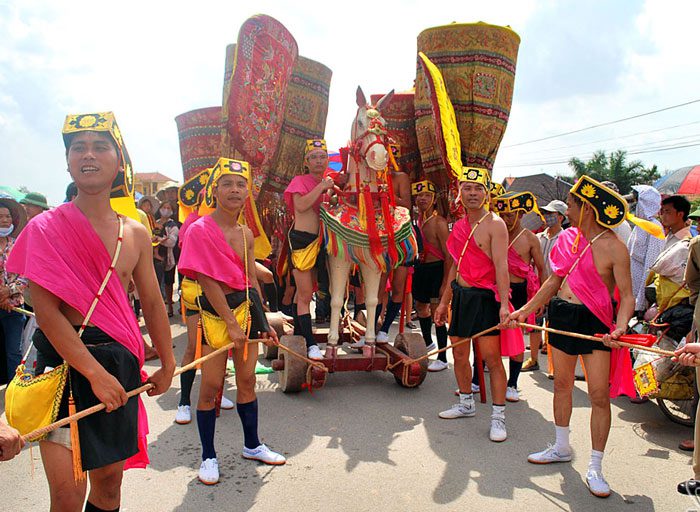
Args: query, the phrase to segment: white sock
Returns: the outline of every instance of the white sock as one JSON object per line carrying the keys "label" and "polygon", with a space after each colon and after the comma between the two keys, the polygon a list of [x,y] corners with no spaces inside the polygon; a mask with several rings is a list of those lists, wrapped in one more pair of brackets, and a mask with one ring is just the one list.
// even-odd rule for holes
{"label": "white sock", "polygon": [[461,393],[461,391],[459,396],[461,405],[462,404],[464,404],[468,402],[473,402],[474,398],[473,397],[473,393]]}
{"label": "white sock", "polygon": [[591,450],[591,456],[589,464],[588,469],[593,471],[602,472],[602,460],[604,455],[604,451]]}
{"label": "white sock", "polygon": [[568,454],[571,452],[571,448],[569,440],[569,432],[570,434],[569,426],[559,426],[555,425],[556,440],[554,447],[559,454]]}
{"label": "white sock", "polygon": [[504,416],[505,410],[505,405],[492,405],[492,407],[493,415]]}

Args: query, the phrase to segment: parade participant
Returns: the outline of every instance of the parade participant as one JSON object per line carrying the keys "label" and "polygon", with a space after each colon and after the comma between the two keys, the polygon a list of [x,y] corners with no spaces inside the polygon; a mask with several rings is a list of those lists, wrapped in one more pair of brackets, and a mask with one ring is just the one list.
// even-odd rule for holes
{"label": "parade participant", "polygon": [[[647,302],[645,294],[645,284],[650,268],[663,248],[664,242],[660,240],[639,226],[635,226],[627,244],[630,256],[633,292],[635,299],[635,310],[641,319],[647,308]],[[632,187],[633,193],[637,200],[635,213],[637,217],[661,225],[655,218],[658,214],[661,206],[661,194],[654,188],[647,185],[636,185]]]}
{"label": "parade participant", "polygon": [[[447,250],[446,243],[449,234],[447,220],[438,214],[435,203],[436,187],[431,181],[425,180],[413,184],[411,189],[418,212],[417,226],[422,242],[422,251],[415,269],[413,280],[413,293],[416,303],[418,319],[423,337],[427,347],[434,347],[431,334],[432,322],[432,317],[443,293],[449,284],[448,280],[452,264],[452,260]],[[440,352],[436,360],[431,362],[428,367],[428,371],[441,371],[447,368],[446,352]],[[444,348],[447,344],[447,329],[446,325],[436,326],[437,347]]]}
{"label": "parade participant", "polygon": [[[261,443],[258,437],[258,404],[255,392],[255,369],[258,351],[257,344],[247,346],[247,336],[233,312],[248,300],[249,306],[248,318],[251,338],[261,336],[276,343],[276,332],[268,325],[262,305],[260,289],[255,275],[253,233],[247,226],[239,224],[238,219],[249,192],[250,169],[247,162],[220,158],[209,177],[205,195],[207,206],[216,208],[211,214],[202,217],[187,228],[179,264],[180,270],[185,276],[198,282],[204,292],[196,299],[202,314],[209,313],[225,323],[226,339],[235,343],[233,356],[237,389],[236,402],[244,433],[243,457],[274,465],[284,464],[286,459]],[[215,403],[226,370],[227,354],[222,353],[203,364],[197,414],[197,422],[202,448],[202,461],[199,471],[199,480],[208,486],[219,482],[219,469],[214,443],[216,416]],[[202,354],[207,355],[213,351],[210,344],[202,345]],[[207,340],[211,343],[219,340]]]}
{"label": "parade participant", "polygon": [[[540,209],[544,212],[544,217],[546,229],[536,235],[539,241],[544,263],[543,273],[540,274],[542,283],[551,275],[552,271],[549,262],[549,255],[555,243],[563,229],[562,224],[566,219],[566,215],[567,206],[563,201],[557,200],[553,200],[545,206]],[[524,362],[521,371],[526,372],[539,370],[538,356],[542,342],[542,334],[536,331],[530,333],[530,358]],[[536,322],[539,326],[546,317],[547,307],[546,305],[542,317],[536,317]]]}
{"label": "parade participant", "polygon": [[[466,211],[466,215],[455,223],[446,243],[446,247],[455,263],[449,273],[450,287],[446,287],[434,315],[436,326],[446,325],[448,309],[451,300],[451,320],[448,333],[453,344],[497,325],[508,319],[509,311],[507,299],[509,292],[508,266],[506,257],[508,234],[504,221],[488,210],[489,193],[489,178],[487,169],[464,167],[459,178],[460,199]],[[479,347],[490,373],[491,393],[493,401],[493,411],[491,417],[490,439],[496,443],[507,439],[505,416],[506,375],[501,359],[502,350],[500,335],[492,333],[473,340]],[[459,388],[459,403],[438,415],[442,418],[449,419],[474,416],[476,412],[475,404],[471,388],[471,369],[469,361],[470,343],[464,343],[453,349],[455,375]]]}
{"label": "parade participant", "polygon": [[674,195],[664,198],[661,202],[661,207],[659,213],[659,219],[667,234],[662,251],[668,250],[672,246],[682,240],[691,237],[690,227],[687,223],[691,207],[690,203],[684,196],[678,195]]}
{"label": "parade participant", "polygon": [[[399,313],[404,302],[405,287],[409,270],[413,263],[411,260],[391,270],[391,298],[386,297],[386,284],[389,274],[383,274],[380,286],[380,296],[384,293],[387,304],[383,322],[377,333],[376,342],[387,342],[389,329]],[[410,212],[411,206],[411,185],[409,177],[404,173],[399,171],[398,167],[394,168],[390,163],[391,184],[396,206],[406,207]],[[394,163],[400,156],[400,146],[390,142],[389,147]],[[376,313],[376,319],[380,317],[383,300],[380,300]]]}
{"label": "parade participant", "polygon": [[0,330],[4,336],[4,343],[6,358],[7,378],[12,380],[16,367],[20,364],[22,357],[22,337],[25,321],[23,315],[12,308],[23,307],[27,284],[27,280],[22,276],[7,269],[7,262],[14,249],[17,238],[26,224],[26,213],[22,206],[10,197],[3,194],[0,198]]}
{"label": "parade participant", "polygon": [[27,219],[30,220],[36,216],[50,209],[46,197],[42,194],[35,192],[29,192],[19,202],[23,205],[27,215]]}
{"label": "parade participant", "polygon": [[319,219],[320,205],[324,192],[335,186],[331,177],[322,178],[328,164],[328,157],[325,140],[319,139],[307,140],[304,159],[304,167],[309,172],[295,177],[284,192],[284,198],[289,210],[294,216],[293,225],[289,232],[289,236],[292,270],[296,288],[295,301],[296,308],[292,311],[298,325],[294,332],[303,336],[306,342],[308,357],[312,359],[322,359],[323,357],[313,336],[310,308],[314,286],[318,273],[325,270],[326,261],[325,252],[321,250],[322,242],[319,235],[320,223]]}
{"label": "parade participant", "polygon": [[127,399],[126,391],[141,386],[144,355],[141,331],[128,301],[126,290],[132,277],[140,294],[146,326],[161,359],[161,368],[147,379],[155,386],[147,392],[151,397],[168,390],[175,367],[169,324],[152,265],[152,245],[145,228],[139,223],[115,213],[110,204],[110,193],[121,189],[131,164],[114,116],[111,112],[67,116],[63,132],[69,171],[78,188],[78,196],[72,201],[40,215],[29,224],[18,239],[8,264],[11,269],[28,277],[39,329],[33,340],[37,350],[37,375],[65,361],[71,369],[58,418],[67,416],[69,393],[80,411],[101,402],[107,408],[78,421],[79,446],[74,446],[67,428],[57,429],[39,444],[50,490],[52,510],[81,510],[85,499],[86,482],[73,480],[80,460],[90,479],[90,490],[85,511],[118,510],[123,470],[130,467],[144,467],[148,462],[146,451],[148,426],[144,407],[139,397]]}
{"label": "parade participant", "polygon": [[[530,192],[510,192],[497,197],[494,201],[494,209],[504,221],[508,230],[509,239],[508,252],[508,264],[510,281],[511,303],[515,309],[520,309],[537,293],[543,281],[544,263],[539,240],[532,232],[521,225],[522,216],[532,211],[540,215],[534,195]],[[513,402],[520,401],[517,389],[518,379],[523,364],[524,352],[510,357],[509,362],[509,378],[507,383],[506,400]],[[530,339],[537,338],[536,345],[541,344],[541,331],[530,332]],[[535,323],[535,314],[528,319],[528,323]]]}
{"label": "parade participant", "polygon": [[0,461],[8,461],[14,458],[18,454],[19,454],[25,443],[17,430],[0,421]]}
{"label": "parade participant", "polygon": [[[578,356],[582,354],[587,374],[588,393],[591,406],[591,432],[592,450],[586,480],[590,492],[599,497],[610,496],[610,488],[602,473],[602,461],[611,423],[610,397],[634,392],[633,384],[630,391],[631,370],[628,350],[617,350],[611,355],[611,347],[617,346],[613,341],[624,333],[634,310],[628,252],[612,229],[626,218],[627,204],[619,195],[587,176],[582,176],[569,193],[567,216],[573,227],[562,232],[550,255],[550,263],[553,273],[533,299],[509,317],[522,323],[534,312],[549,302],[549,323],[551,328],[591,335],[599,333],[605,334],[601,343],[550,333],[549,342],[554,368],[554,390],[553,403],[556,437],[556,442],[544,450],[530,455],[527,461],[538,464],[572,461],[572,449],[569,443],[569,426],[572,410],[572,397],[575,368]],[[616,286],[619,290],[620,302],[615,323],[612,297]]]}
{"label": "parade participant", "polygon": [[[696,237],[691,241],[685,274],[685,281],[692,292],[691,304],[694,300],[694,312],[693,319],[696,326],[700,324],[700,302],[697,295],[700,291],[700,238]],[[700,450],[695,448],[700,446],[700,421],[696,421],[694,429],[694,439],[690,441],[691,448],[693,452],[692,461],[693,478],[678,484],[677,489],[679,493],[696,497],[700,494]],[[695,366],[696,382],[700,381],[700,345],[695,338],[695,342],[687,343],[676,351],[678,361],[687,366]],[[700,413],[700,404],[698,404],[698,413]]]}

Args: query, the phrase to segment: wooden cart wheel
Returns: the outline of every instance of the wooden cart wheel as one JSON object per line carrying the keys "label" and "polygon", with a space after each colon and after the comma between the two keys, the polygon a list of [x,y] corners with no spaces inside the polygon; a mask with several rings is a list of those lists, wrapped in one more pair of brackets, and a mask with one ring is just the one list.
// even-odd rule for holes
{"label": "wooden cart wheel", "polygon": [[[427,354],[427,350],[424,339],[420,334],[414,333],[405,333],[396,335],[394,342],[394,348],[406,354],[409,358],[414,359],[423,356]],[[420,373],[417,379],[413,385],[406,385],[398,375],[394,375],[397,383],[403,387],[417,387],[423,382],[427,374],[427,370],[429,362],[427,358],[416,364],[420,365]]]}
{"label": "wooden cart wheel", "polygon": [[[284,361],[284,367],[279,376],[280,386],[283,392],[288,393],[298,392],[302,390],[302,384],[306,382],[307,362],[299,358],[292,355],[282,349],[278,349],[278,356],[280,360]],[[285,335],[280,340],[280,344],[299,354],[306,355],[306,343],[304,337],[295,335]]]}
{"label": "wooden cart wheel", "polygon": [[[267,319],[269,324],[272,329],[274,329],[279,339],[280,339],[286,334],[284,321],[276,314],[267,315]],[[268,360],[272,360],[278,358],[278,348],[275,346],[268,346],[263,344],[263,357]]]}

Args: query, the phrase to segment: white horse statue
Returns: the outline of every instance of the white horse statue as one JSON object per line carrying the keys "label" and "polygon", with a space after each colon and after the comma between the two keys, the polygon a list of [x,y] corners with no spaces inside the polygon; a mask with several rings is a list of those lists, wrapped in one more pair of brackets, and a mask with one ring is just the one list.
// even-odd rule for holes
{"label": "white horse statue", "polygon": [[385,122],[381,115],[382,108],[387,106],[393,96],[393,91],[385,95],[374,105],[368,105],[362,90],[357,87],[357,113],[352,126],[347,171],[349,178],[345,190],[340,192],[337,204],[323,203],[321,207],[321,222],[325,245],[329,256],[331,315],[328,343],[332,347],[338,344],[340,313],[346,293],[347,280],[353,264],[359,264],[363,278],[368,319],[364,343],[374,346],[375,338],[375,318],[381,274],[415,257],[417,250],[416,241],[411,225],[409,209],[395,206],[388,167],[390,157]]}

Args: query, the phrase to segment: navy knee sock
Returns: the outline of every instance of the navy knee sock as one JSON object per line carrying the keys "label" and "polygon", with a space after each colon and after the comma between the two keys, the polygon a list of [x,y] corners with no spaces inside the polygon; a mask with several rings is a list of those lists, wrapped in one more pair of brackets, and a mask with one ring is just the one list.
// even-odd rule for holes
{"label": "navy knee sock", "polygon": [[432,317],[419,317],[418,319],[422,335],[425,342],[426,346],[428,346],[433,343],[431,334],[432,324]]}
{"label": "navy knee sock", "polygon": [[298,314],[297,304],[294,304],[290,307],[292,308],[292,312],[294,329],[294,335],[301,335],[301,328],[299,323]]}
{"label": "navy knee sock", "polygon": [[377,304],[375,312],[375,326],[377,322],[378,323],[379,318],[381,315],[381,313],[383,308],[383,304],[379,303],[380,304]]}
{"label": "navy knee sock", "polygon": [[263,285],[263,289],[264,293],[269,305],[270,311],[274,312],[278,311],[278,303],[277,288],[274,283],[267,283]]}
{"label": "navy knee sock", "polygon": [[478,374],[478,370],[476,357],[475,355],[472,369],[473,371],[472,384],[479,385]]}
{"label": "navy knee sock", "polygon": [[197,410],[197,423],[200,439],[202,446],[202,460],[212,458],[216,458],[216,453],[214,447],[214,439],[216,419],[216,412],[215,408],[210,410]]}
{"label": "navy knee sock", "polygon": [[300,329],[300,334],[304,337],[306,342],[307,348],[313,345],[317,344],[313,335],[311,317],[309,313],[297,316]]}
{"label": "navy knee sock", "polygon": [[388,333],[390,328],[396,317],[400,311],[402,304],[401,302],[394,302],[393,300],[388,302],[387,310],[383,324],[379,330]]}
{"label": "navy knee sock", "polygon": [[523,363],[522,361],[514,361],[513,359],[509,359],[509,378],[507,383],[507,387],[512,387],[517,389],[517,385],[519,376]]}
{"label": "navy knee sock", "polygon": [[190,406],[191,404],[190,398],[192,386],[195,379],[196,374],[196,370],[192,369],[194,370],[189,370],[180,374],[181,394],[179,405],[183,406],[185,405]]}
{"label": "navy knee sock", "polygon": [[117,512],[121,509],[118,507],[115,509],[108,510],[100,508],[96,506],[89,501],[87,501],[85,505],[84,512]]}
{"label": "navy knee sock", "polygon": [[245,404],[237,403],[237,411],[241,420],[244,434],[244,446],[249,449],[255,449],[261,444],[258,437],[258,402],[257,399],[253,401]]}
{"label": "navy knee sock", "polygon": [[[439,349],[445,348],[447,346],[448,334],[447,335],[448,330],[446,325],[441,326],[436,326],[437,345]],[[447,361],[446,352],[442,352],[438,354],[438,359],[446,363]]]}

